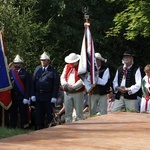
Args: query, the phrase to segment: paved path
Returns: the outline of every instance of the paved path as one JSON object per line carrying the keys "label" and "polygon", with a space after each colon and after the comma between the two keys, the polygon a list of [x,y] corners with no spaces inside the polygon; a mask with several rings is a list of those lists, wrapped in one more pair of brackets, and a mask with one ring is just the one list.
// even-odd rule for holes
{"label": "paved path", "polygon": [[0,140],[0,150],[150,150],[150,114],[129,113],[123,112],[119,112],[117,113],[100,116],[94,117],[84,120],[76,122],[69,124],[61,125],[41,130],[37,131],[34,131],[30,133],[3,139]]}

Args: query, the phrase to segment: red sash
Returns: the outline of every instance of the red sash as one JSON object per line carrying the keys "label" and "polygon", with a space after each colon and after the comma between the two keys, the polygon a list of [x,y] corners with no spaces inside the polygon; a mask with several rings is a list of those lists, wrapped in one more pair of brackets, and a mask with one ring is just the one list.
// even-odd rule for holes
{"label": "red sash", "polygon": [[25,95],[25,88],[23,83],[19,75],[18,74],[17,70],[16,69],[12,69],[14,70],[11,70],[12,75],[17,86],[19,90],[22,94],[23,95]]}
{"label": "red sash", "polygon": [[80,78],[78,76],[78,66],[76,67],[74,67],[69,64],[67,64],[66,72],[65,77],[66,81],[68,81],[68,77],[73,69],[75,69],[75,82],[77,82]]}
{"label": "red sash", "polygon": [[[23,83],[16,69],[13,69],[12,71],[11,69],[12,75],[17,86],[19,90],[22,94],[24,97],[25,95],[25,88]],[[31,123],[31,119],[30,114],[29,106],[27,103],[26,106],[27,112],[29,123]]]}
{"label": "red sash", "polygon": [[146,100],[145,111],[147,111],[148,104],[149,98],[149,93],[147,88],[145,88],[146,93],[145,100]]}
{"label": "red sash", "polygon": [[[72,65],[68,64],[67,64],[65,78],[67,82],[68,80],[68,78],[72,70],[74,69],[75,73],[75,82],[76,82],[80,79],[78,75],[78,66],[74,67]],[[79,92],[84,91],[84,87],[83,87],[77,91],[75,92]]]}

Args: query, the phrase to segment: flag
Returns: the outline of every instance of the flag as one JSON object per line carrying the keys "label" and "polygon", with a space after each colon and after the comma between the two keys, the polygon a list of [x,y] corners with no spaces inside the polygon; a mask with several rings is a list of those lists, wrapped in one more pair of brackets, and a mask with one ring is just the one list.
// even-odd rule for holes
{"label": "flag", "polygon": [[1,106],[5,108],[6,109],[8,109],[10,107],[11,103],[11,92],[10,90],[12,87],[9,75],[8,68],[7,60],[5,54],[4,47],[3,34],[4,33],[0,32],[0,102]]}
{"label": "flag", "polygon": [[0,92],[0,102],[1,106],[5,109],[8,110],[12,103],[11,98],[11,91],[9,90],[5,90],[7,91]]}
{"label": "flag", "polygon": [[85,27],[83,39],[82,43],[81,52],[80,56],[81,56],[79,63],[78,71],[78,75],[82,80],[84,83],[85,88],[88,93],[95,87],[97,81],[98,75],[98,69],[95,57],[95,53],[93,39],[91,35],[90,29],[89,26],[90,25],[89,23],[85,23]]}

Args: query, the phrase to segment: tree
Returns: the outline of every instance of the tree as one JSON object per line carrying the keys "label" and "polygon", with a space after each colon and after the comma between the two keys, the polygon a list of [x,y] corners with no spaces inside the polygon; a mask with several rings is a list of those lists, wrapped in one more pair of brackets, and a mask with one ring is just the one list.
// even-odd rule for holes
{"label": "tree", "polygon": [[[134,40],[136,37],[141,36],[145,38],[150,37],[150,8],[150,1],[148,0],[127,0],[123,2],[125,7],[121,12],[117,13],[114,19],[114,22],[115,26],[109,29],[111,30],[107,32],[107,35],[116,36],[119,34],[122,34],[125,39],[130,40]],[[122,0],[117,1],[117,3],[121,3],[124,1]],[[116,1],[114,0],[109,0],[111,1],[116,3]]]}
{"label": "tree", "polygon": [[[67,0],[4,0],[0,2],[0,26],[5,25],[4,31],[6,46],[8,53],[8,62],[11,62],[17,53],[24,57],[25,65],[32,73],[35,67],[35,66],[39,64],[39,57],[45,50],[50,54],[53,66],[57,67],[60,74],[65,63],[64,59],[69,53],[74,52],[79,54],[81,47],[84,30],[84,24],[85,20],[82,10],[83,7],[88,6],[91,26],[90,27],[94,41],[95,51],[101,53],[103,57],[108,58],[108,65],[113,68],[113,72],[121,62],[122,53],[126,50],[131,50],[136,54],[138,62],[144,66],[149,60],[149,49],[150,45],[149,34],[149,24],[150,20],[149,5],[150,1],[146,0],[86,0],[88,1],[74,0],[71,1]],[[143,50],[145,53],[145,58],[141,57]]]}
{"label": "tree", "polygon": [[[129,50],[130,50],[135,54],[136,58],[136,62],[142,67],[149,63],[149,59],[150,55],[149,50],[150,52],[150,8],[150,1],[148,0],[106,0],[116,5],[116,8],[120,7],[113,20],[114,24],[106,33],[107,41],[109,38],[111,42],[115,40],[116,38],[117,44],[119,40],[120,47],[119,45],[116,49],[120,52],[114,52],[114,54],[118,53],[120,53],[116,56],[120,56],[122,55],[118,55],[124,52],[122,51]],[[116,57],[116,64],[118,64],[118,60]]]}
{"label": "tree", "polygon": [[1,7],[0,5],[1,21],[1,25],[4,25],[4,31],[6,47],[8,54],[8,62],[12,61],[16,54],[20,54],[24,59],[25,63],[25,67],[27,67],[31,73],[35,67],[35,63],[36,65],[40,62],[37,58],[37,55],[39,58],[39,52],[42,53],[43,49],[44,46],[42,46],[44,42],[43,36],[45,36],[46,35],[48,30],[51,23],[52,22],[48,22],[45,26],[40,22],[36,22],[35,17],[37,16],[36,12],[37,11],[33,9],[37,1],[35,0],[26,1],[10,0],[9,1],[5,0],[3,0]]}

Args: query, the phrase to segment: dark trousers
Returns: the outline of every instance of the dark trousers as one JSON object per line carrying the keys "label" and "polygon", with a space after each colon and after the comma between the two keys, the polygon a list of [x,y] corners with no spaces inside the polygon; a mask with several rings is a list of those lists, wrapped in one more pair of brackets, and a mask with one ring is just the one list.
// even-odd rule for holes
{"label": "dark trousers", "polygon": [[[1,110],[5,108],[2,108],[2,106],[0,106],[0,125],[1,127],[3,123],[5,127],[9,127],[9,110],[4,110],[4,112]],[[3,115],[3,113],[4,113],[4,114]],[[4,117],[4,118],[3,119],[3,117]]]}
{"label": "dark trousers", "polygon": [[[10,127],[13,128],[19,127],[24,128],[30,127],[29,126],[29,121],[27,109],[28,106],[22,103],[22,101],[16,101],[14,102],[13,100],[12,105],[10,108],[10,112],[9,110],[10,114]],[[18,118],[19,118],[20,122],[18,127]],[[18,113],[20,116],[18,117]]]}
{"label": "dark trousers", "polygon": [[53,107],[51,102],[49,101],[36,101],[35,108],[35,124],[36,122],[35,129],[39,130],[37,129],[42,129],[43,127],[43,123],[46,115],[47,124],[50,124],[53,119]]}

